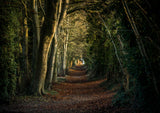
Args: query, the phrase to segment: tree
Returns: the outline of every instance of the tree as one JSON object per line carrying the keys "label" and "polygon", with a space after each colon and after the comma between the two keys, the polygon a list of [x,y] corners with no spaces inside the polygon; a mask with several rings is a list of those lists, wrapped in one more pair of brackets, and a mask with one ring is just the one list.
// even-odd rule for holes
{"label": "tree", "polygon": [[47,74],[46,85],[47,88],[50,89],[53,78],[56,78],[57,74],[54,74],[54,70],[56,70],[54,66],[55,64],[56,66],[55,57],[56,59],[57,49],[58,41],[59,27],[61,26],[62,20],[63,19],[64,19],[66,15],[66,11],[68,7],[69,1],[70,0],[60,0],[59,6],[58,7],[59,9],[57,15],[57,21],[58,19],[57,23],[57,27],[55,33],[53,41],[52,39],[51,54],[49,58],[49,62]]}
{"label": "tree", "polygon": [[26,1],[21,1],[23,5],[24,9],[23,7],[23,38],[22,47],[23,59],[24,65],[22,66],[23,68],[23,74],[21,84],[22,82],[21,86],[21,90],[23,91],[25,90],[25,86],[26,88],[29,84],[30,79],[31,79],[29,75],[30,74],[29,72],[29,68],[28,53],[28,45],[29,47],[28,42],[28,37],[29,39],[28,34],[28,11],[27,13],[28,9],[28,2]]}
{"label": "tree", "polygon": [[38,8],[38,0],[32,0],[33,16],[32,14],[33,18],[33,28],[34,32],[33,33],[33,53],[32,57],[33,56],[32,61],[32,65],[33,77],[35,74],[36,69],[37,65],[38,60],[37,62],[38,53],[40,42],[40,25],[39,21]]}
{"label": "tree", "polygon": [[47,5],[46,8],[46,16],[41,30],[40,45],[38,51],[37,64],[36,69],[36,73],[34,78],[34,82],[32,91],[37,94],[40,95],[45,94],[44,88],[46,75],[47,69],[47,64],[49,48],[51,44],[51,42],[55,34],[55,33],[57,26],[57,17],[58,7],[59,1],[57,0],[56,1],[48,0],[46,4]]}
{"label": "tree", "polygon": [[[47,67],[48,54],[51,43],[56,31],[59,24],[59,23],[63,17],[64,13],[59,14],[59,12],[65,12],[66,8],[62,8],[58,7],[61,6],[62,2],[62,0],[58,0],[54,1],[50,0],[46,2],[46,16],[41,30],[40,41],[40,45],[38,51],[37,63],[36,70],[36,74],[34,78],[34,83],[32,91],[35,92],[40,95],[45,94],[44,88],[45,82],[46,77]],[[65,3],[70,0],[64,0],[63,4],[64,3]]]}

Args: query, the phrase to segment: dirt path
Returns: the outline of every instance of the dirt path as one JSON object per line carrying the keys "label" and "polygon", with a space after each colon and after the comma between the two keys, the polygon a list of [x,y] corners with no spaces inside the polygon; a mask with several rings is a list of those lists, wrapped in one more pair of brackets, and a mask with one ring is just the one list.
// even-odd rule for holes
{"label": "dirt path", "polygon": [[111,102],[112,98],[115,94],[115,92],[111,91],[106,91],[98,85],[105,80],[103,80],[88,82],[86,77],[85,74],[86,73],[82,66],[77,66],[74,68],[69,70],[68,75],[65,82],[59,83],[53,85],[53,90],[57,91],[58,93],[59,94],[53,96],[49,94],[47,96],[39,98],[33,98],[31,99],[29,98],[22,101],[16,101],[17,104],[12,104],[6,108],[7,107],[3,107],[3,111],[6,112],[11,113],[113,113],[113,110],[111,106]]}

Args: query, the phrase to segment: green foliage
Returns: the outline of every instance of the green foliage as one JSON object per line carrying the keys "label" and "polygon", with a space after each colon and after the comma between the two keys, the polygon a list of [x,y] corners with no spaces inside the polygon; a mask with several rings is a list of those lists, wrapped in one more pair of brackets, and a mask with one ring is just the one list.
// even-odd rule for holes
{"label": "green foliage", "polygon": [[[88,50],[87,57],[85,57],[86,64],[87,64],[90,70],[94,70],[92,74],[96,75],[92,77],[101,76],[107,76],[108,79],[112,79],[114,81],[118,80],[118,74],[119,76],[121,72],[120,70],[118,61],[115,54],[115,50],[112,41],[113,38],[114,40],[114,41],[118,49],[117,39],[116,41],[117,35],[118,35],[117,30],[119,27],[120,19],[116,17],[117,13],[115,10],[112,10],[106,14],[101,13],[100,15],[102,16],[108,28],[107,30],[103,24],[103,22],[99,16],[97,16],[97,13],[92,13],[91,16],[92,14],[91,18],[90,15],[88,16],[89,28],[87,37],[87,42],[89,43],[90,47]],[[109,33],[109,31],[111,33],[111,37]],[[111,38],[112,36],[112,40]]]}
{"label": "green foliage", "polygon": [[135,96],[134,91],[134,89],[132,88],[126,92],[125,92],[123,88],[121,88],[117,93],[114,98],[112,102],[114,106],[120,106],[127,107],[131,107],[133,104],[133,100],[130,98],[133,98]]}
{"label": "green foliage", "polygon": [[99,85],[102,87],[107,90],[109,90],[116,91],[120,89],[120,86],[118,82],[116,81],[109,80],[111,81],[109,81],[107,80],[103,82]]}
{"label": "green foliage", "polygon": [[48,89],[46,92],[51,95],[57,95],[59,93],[56,91],[52,90],[48,91]]}
{"label": "green foliage", "polygon": [[[137,6],[132,2],[127,2],[129,5],[131,11],[136,22],[136,25],[138,29],[138,31],[141,35],[141,38],[143,42],[145,50],[146,50],[147,54],[150,58],[147,60],[141,55],[136,41],[136,36],[135,38],[134,32],[129,32],[131,33],[125,32],[124,32],[120,34],[124,37],[125,47],[125,51],[127,54],[122,58],[125,58],[124,66],[126,67],[130,75],[130,88],[128,91],[122,90],[119,91],[114,101],[114,103],[124,106],[128,104],[132,105],[132,107],[139,109],[143,109],[143,111],[148,112],[154,112],[158,109],[159,101],[158,103],[159,98],[160,97],[156,96],[155,85],[153,80],[153,76],[156,76],[156,81],[159,80],[158,74],[159,72],[158,71],[159,69],[154,68],[154,65],[159,66],[160,65],[154,62],[153,64],[153,59],[157,59],[157,55],[160,53],[154,51],[153,43],[147,42],[149,41],[145,38],[144,38],[147,34],[153,42],[154,38],[155,39],[153,35],[153,31],[149,32],[151,29],[147,19],[146,18],[142,13],[141,9],[133,9]],[[131,29],[129,22],[123,21],[122,20],[123,29],[124,27],[127,29]],[[121,18],[125,20],[125,16],[124,14]],[[154,57],[151,55],[156,54]],[[154,106],[153,104],[151,105],[150,103],[154,103]]]}
{"label": "green foliage", "polygon": [[15,96],[16,92],[16,88],[17,84],[16,85],[17,79],[17,75],[16,77],[17,71],[17,63],[16,61],[18,49],[18,45],[19,32],[20,26],[18,18],[19,14],[14,10],[13,11],[12,8],[10,10],[8,9],[2,11],[2,14],[4,14],[0,20],[0,21],[4,23],[1,26],[2,30],[0,32],[0,63],[1,61],[0,65],[1,69],[0,70],[1,75],[0,84],[1,89],[0,98],[1,103],[8,101],[14,96]]}
{"label": "green foliage", "polygon": [[57,80],[59,82],[65,82],[66,80],[67,79],[63,78],[58,77]]}
{"label": "green foliage", "polygon": [[[148,8],[147,3],[143,1],[127,1],[128,5],[132,15],[141,38],[143,44],[145,49],[148,56],[148,59],[141,55],[135,35],[133,31],[130,23],[127,18],[121,2],[116,0],[105,0],[105,5],[97,4],[96,8],[99,13],[104,20],[108,28],[106,30],[96,12],[92,12],[88,15],[87,19],[89,23],[89,28],[87,37],[87,42],[90,46],[88,50],[87,54],[85,58],[86,63],[94,75],[96,75],[92,77],[101,76],[107,76],[108,80],[103,84],[108,88],[118,82],[114,82],[116,81],[120,82],[122,85],[122,90],[119,90],[113,102],[119,106],[124,106],[128,104],[140,109],[147,108],[145,111],[150,111],[159,107],[154,106],[155,105],[159,106],[159,97],[156,93],[156,86],[160,90],[158,87],[160,78],[159,75],[160,71],[158,69],[160,65],[159,63],[160,59],[158,57],[160,53],[158,44],[159,42],[159,33],[154,29],[160,29],[157,28],[158,24],[154,22],[151,18],[155,19],[155,14],[153,17],[151,13],[149,15],[145,14],[144,9],[150,12]],[[124,84],[125,84],[127,77],[123,75],[118,61],[115,54],[115,49],[112,42],[112,38],[114,42],[117,49],[117,53],[120,58],[120,62],[122,63],[122,68],[126,69],[129,74],[129,89],[125,90]],[[149,104],[154,102],[153,106]],[[120,36],[121,42],[118,39]],[[110,32],[111,36],[107,33]],[[151,96],[152,93],[155,96]],[[121,47],[123,43],[123,48]]]}

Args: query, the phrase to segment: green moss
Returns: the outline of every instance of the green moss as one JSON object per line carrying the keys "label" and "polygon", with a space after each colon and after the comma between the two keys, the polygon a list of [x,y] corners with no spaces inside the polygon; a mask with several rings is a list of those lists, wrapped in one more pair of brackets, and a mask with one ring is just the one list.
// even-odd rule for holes
{"label": "green moss", "polygon": [[66,80],[66,79],[61,77],[57,77],[57,81],[60,82],[65,82]]}
{"label": "green moss", "polygon": [[46,90],[46,92],[52,95],[57,95],[59,93],[57,91],[51,90],[50,91]]}

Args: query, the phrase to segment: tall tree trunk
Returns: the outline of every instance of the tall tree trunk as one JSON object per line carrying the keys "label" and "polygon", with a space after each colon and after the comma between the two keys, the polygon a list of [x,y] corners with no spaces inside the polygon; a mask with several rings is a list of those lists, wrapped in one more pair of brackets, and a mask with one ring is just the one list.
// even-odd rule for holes
{"label": "tall tree trunk", "polygon": [[[126,83],[124,85],[126,90],[129,90],[129,86],[130,80],[129,82],[130,75],[126,67],[122,69],[124,70],[124,72],[126,76],[125,75],[126,78],[125,79]],[[124,45],[122,41],[120,36],[118,36],[118,39],[122,50],[122,54],[125,56],[127,54],[124,50]],[[128,59],[123,59],[126,61]]]}
{"label": "tall tree trunk", "polygon": [[40,95],[45,94],[44,88],[46,75],[47,69],[47,64],[49,48],[50,48],[51,42],[55,34],[56,29],[57,25],[57,22],[58,4],[59,3],[58,0],[48,0],[47,3],[46,15],[41,31],[41,35],[40,44],[38,52],[37,62],[36,71],[36,76],[34,78],[34,83],[32,89],[33,93]]}
{"label": "tall tree trunk", "polygon": [[53,79],[53,83],[56,83],[57,81],[57,67],[58,69],[57,64],[57,55],[56,53],[56,58],[54,59],[56,59],[54,68]]}
{"label": "tall tree trunk", "polygon": [[51,49],[51,54],[49,58],[49,63],[47,73],[46,81],[46,85],[45,85],[48,90],[49,88],[49,91],[52,84],[53,75],[54,71],[55,59],[56,55],[55,57],[57,50],[57,45],[58,41],[57,43],[58,30],[60,17],[62,15],[61,10],[62,12],[62,0],[59,0],[59,2],[58,9],[59,7],[57,14],[57,20],[59,21],[56,22],[57,26],[56,31],[54,37],[54,39],[52,41],[52,46],[50,47]]}
{"label": "tall tree trunk", "polygon": [[24,70],[24,75],[23,73],[24,76],[22,78],[22,85],[23,83],[21,91],[22,90],[24,90],[25,86],[26,88],[30,78],[29,75],[29,69],[28,54],[28,29],[27,14],[27,1],[25,1],[23,2],[22,0],[24,6],[23,15],[24,15],[23,22],[23,43],[22,48],[23,46],[23,52],[22,50],[23,54],[24,68],[23,66]]}
{"label": "tall tree trunk", "polygon": [[[66,75],[66,71],[67,61],[67,53],[68,45],[68,41],[69,35],[68,30],[67,28],[66,37],[64,37],[64,50],[63,63],[63,75],[65,76]],[[67,18],[67,25],[67,27],[69,23],[68,22],[69,22],[69,18]]]}
{"label": "tall tree trunk", "polygon": [[32,62],[33,62],[32,66],[33,76],[35,76],[36,72],[35,73],[36,70],[37,58],[40,41],[40,26],[38,12],[38,1],[36,0],[31,1],[34,3],[32,3],[33,7],[33,30],[34,30],[33,34],[34,32],[33,37],[33,55],[32,59],[33,57]]}
{"label": "tall tree trunk", "polygon": [[58,48],[57,53],[57,59],[56,57],[57,65],[58,68],[57,69],[57,74],[61,73],[60,72],[60,58],[61,60],[60,54],[60,50]]}
{"label": "tall tree trunk", "polygon": [[59,26],[61,23],[62,19],[66,17],[68,7],[70,0],[62,0],[62,9],[59,21]]}
{"label": "tall tree trunk", "polygon": [[65,16],[66,11],[65,11],[67,6],[65,5],[67,4],[66,1],[67,0],[59,0],[59,4],[58,8],[59,8],[57,15],[57,21],[58,19],[57,28],[54,38],[54,41],[51,41],[55,43],[52,43],[51,52],[51,56],[49,60],[49,65],[48,65],[49,67],[48,68],[46,82],[46,86],[49,90],[50,89],[52,81],[54,74],[53,75],[54,71],[55,59],[56,55],[55,57],[57,50],[57,41],[58,31],[58,27],[59,27],[62,20]]}
{"label": "tall tree trunk", "polygon": [[66,70],[67,56],[67,47],[68,43],[67,45],[68,41],[68,36],[64,37],[64,48],[63,61],[63,73],[64,77],[66,74]]}
{"label": "tall tree trunk", "polygon": [[49,63],[47,73],[46,81],[46,85],[45,85],[47,89],[51,90],[50,89],[52,84],[52,79],[54,75],[54,67],[55,69],[54,65],[55,67],[55,62],[57,50],[57,44],[58,46],[57,37],[57,33],[56,31],[53,41],[52,39],[51,53],[51,54],[49,58]]}

